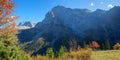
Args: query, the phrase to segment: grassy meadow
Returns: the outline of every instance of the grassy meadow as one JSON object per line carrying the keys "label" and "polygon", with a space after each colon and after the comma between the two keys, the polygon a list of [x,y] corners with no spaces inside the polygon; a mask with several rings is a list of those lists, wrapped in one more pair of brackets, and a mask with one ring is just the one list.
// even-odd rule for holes
{"label": "grassy meadow", "polygon": [[103,50],[105,51],[93,51],[91,56],[91,60],[120,60],[120,50],[105,50],[107,51]]}

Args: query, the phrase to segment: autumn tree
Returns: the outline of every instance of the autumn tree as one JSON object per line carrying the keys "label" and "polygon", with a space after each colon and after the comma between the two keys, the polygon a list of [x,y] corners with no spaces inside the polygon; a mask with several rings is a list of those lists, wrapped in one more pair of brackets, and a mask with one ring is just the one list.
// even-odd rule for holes
{"label": "autumn tree", "polygon": [[118,50],[120,50],[120,44],[118,43],[116,43],[113,47],[113,49]]}
{"label": "autumn tree", "polygon": [[96,49],[100,47],[98,43],[99,42],[93,41],[92,42],[91,47],[94,49]]}
{"label": "autumn tree", "polygon": [[16,47],[17,38],[16,34],[17,32],[15,20],[16,18],[17,17],[13,16],[12,15],[14,4],[12,0],[0,0],[0,60],[27,60],[27,58],[24,54],[22,50],[17,46]]}

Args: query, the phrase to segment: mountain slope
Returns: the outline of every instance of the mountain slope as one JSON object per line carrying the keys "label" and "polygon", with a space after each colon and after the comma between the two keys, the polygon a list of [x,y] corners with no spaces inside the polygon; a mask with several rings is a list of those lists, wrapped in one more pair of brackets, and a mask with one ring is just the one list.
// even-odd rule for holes
{"label": "mountain slope", "polygon": [[[95,11],[93,11],[93,12],[87,9],[74,9],[66,8],[62,6],[57,6],[52,9],[52,10],[47,13],[45,19],[41,22],[38,23],[34,28],[22,31],[18,36],[20,40],[18,40],[22,43],[23,42],[28,42],[32,40],[36,40],[42,37],[46,40],[45,41],[49,42],[50,44],[49,46],[53,47],[55,51],[61,45],[65,45],[69,51],[70,48],[73,43],[69,43],[70,41],[75,40],[78,42],[75,44],[80,44],[81,46],[83,45],[83,41],[86,41],[88,43],[94,40],[100,43],[101,44],[106,42],[106,40],[109,40],[112,47],[113,43],[120,42],[120,37],[119,39],[120,33],[120,11],[120,7],[118,6],[115,7],[107,11],[102,10],[98,9]],[[57,47],[56,44],[59,44]],[[40,49],[38,52],[39,53]]]}

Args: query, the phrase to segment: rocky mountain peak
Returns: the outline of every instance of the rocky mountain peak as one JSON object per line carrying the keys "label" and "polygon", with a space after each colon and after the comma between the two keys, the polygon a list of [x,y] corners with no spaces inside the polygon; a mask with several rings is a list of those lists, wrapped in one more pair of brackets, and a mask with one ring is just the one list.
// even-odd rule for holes
{"label": "rocky mountain peak", "polygon": [[36,24],[30,21],[23,21],[25,22],[20,22],[18,25],[18,29],[27,29],[35,27]]}

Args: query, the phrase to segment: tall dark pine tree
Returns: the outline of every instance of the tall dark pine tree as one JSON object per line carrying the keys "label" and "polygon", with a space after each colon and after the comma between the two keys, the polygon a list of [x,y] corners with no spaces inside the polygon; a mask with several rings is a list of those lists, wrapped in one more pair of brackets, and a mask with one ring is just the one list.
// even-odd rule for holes
{"label": "tall dark pine tree", "polygon": [[110,49],[110,43],[108,39],[105,44],[105,49],[108,50]]}

